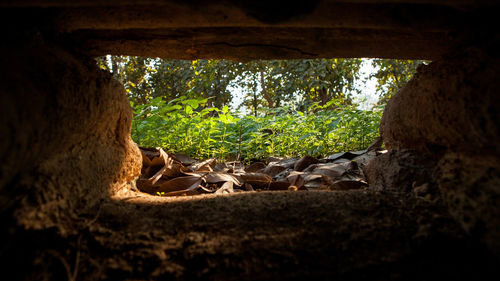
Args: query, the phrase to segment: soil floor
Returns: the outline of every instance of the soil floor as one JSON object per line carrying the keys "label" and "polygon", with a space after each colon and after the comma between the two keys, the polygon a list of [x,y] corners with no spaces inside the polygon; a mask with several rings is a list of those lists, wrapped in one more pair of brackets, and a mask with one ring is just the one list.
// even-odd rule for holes
{"label": "soil floor", "polygon": [[55,230],[37,231],[25,231],[17,235],[19,241],[3,247],[4,259],[8,249],[16,253],[9,257],[10,262],[21,262],[32,256],[36,263],[33,267],[23,266],[22,279],[26,279],[26,272],[34,272],[28,278],[44,279],[97,280],[193,280],[302,280],[309,278],[316,280],[455,280],[484,280],[497,273],[495,258],[487,254],[483,247],[464,234],[456,222],[452,220],[439,200],[431,201],[413,195],[384,193],[362,190],[350,191],[285,191],[247,192],[217,195],[206,195],[175,197],[161,197],[138,193],[103,202],[94,214],[89,214],[87,227],[75,235],[61,237]]}

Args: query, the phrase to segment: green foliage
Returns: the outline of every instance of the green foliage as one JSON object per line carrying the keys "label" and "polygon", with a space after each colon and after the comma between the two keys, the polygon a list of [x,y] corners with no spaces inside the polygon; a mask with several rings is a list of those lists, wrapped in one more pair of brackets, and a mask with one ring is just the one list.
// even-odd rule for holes
{"label": "green foliage", "polygon": [[191,98],[202,97],[211,98],[208,102],[210,106],[221,108],[225,105],[231,102],[232,97],[228,88],[240,72],[238,67],[241,63],[223,60],[197,60],[193,61],[181,60],[167,60],[137,57],[119,56],[96,57],[96,64],[102,69],[110,71],[117,79],[123,83],[129,98],[135,104],[146,104],[154,98],[161,97],[167,100],[171,100],[186,95]]}
{"label": "green foliage", "polygon": [[[292,157],[305,155],[322,156],[336,152],[364,149],[377,135],[383,107],[389,98],[411,78],[421,61],[385,60],[373,60],[372,64],[378,71],[371,76],[378,80],[377,91],[380,96],[378,106],[372,111],[358,110],[349,95],[357,90],[355,81],[360,78],[361,59],[272,60],[243,63],[221,60],[167,60],[147,58],[118,56],[96,57],[96,64],[102,69],[109,71],[123,84],[134,108],[132,137],[140,145],[153,147],[159,146],[174,152],[183,152],[198,158],[238,158],[242,159],[263,158],[270,156],[281,156]],[[228,107],[232,99],[230,87],[239,87],[246,95],[242,106],[251,111],[254,116],[246,116],[231,112]]]}
{"label": "green foliage", "polygon": [[[303,111],[316,102],[322,105],[333,99],[340,99],[344,105],[353,104],[349,93],[361,90],[356,88],[354,81],[360,78],[361,59],[345,59],[261,60],[242,63],[224,60],[168,60],[121,56],[96,57],[96,63],[102,69],[112,72],[115,77],[124,84],[128,97],[136,104],[146,104],[153,98],[162,97],[166,100],[171,100],[184,95],[193,98],[201,97],[208,98],[209,105],[220,109],[231,102],[232,98],[229,88],[235,86],[242,88],[246,96],[242,105],[252,111],[255,116],[260,108],[273,108],[283,106],[290,106]],[[378,71],[370,75],[377,80],[376,90],[380,97],[378,105],[384,105],[390,97],[409,81],[419,65],[427,61],[374,59],[371,64]]]}
{"label": "green foliage", "polygon": [[179,60],[166,60],[136,57],[116,56],[108,56],[95,59],[98,66],[113,73],[116,78],[123,83],[130,98],[135,104],[147,104],[152,98],[160,97],[171,100],[184,95],[190,98],[204,97],[209,99],[207,104],[220,109],[231,102],[232,98],[229,88],[233,86],[241,87],[247,95],[243,105],[256,114],[258,109],[268,107],[292,106],[303,110],[317,101],[322,105],[332,99],[341,99],[343,104],[353,104],[348,93],[355,90],[354,80],[359,78],[359,70],[362,60],[358,59],[273,60],[265,61],[261,60],[242,63],[224,60],[197,60],[193,61]]}
{"label": "green foliage", "polygon": [[290,105],[303,110],[317,101],[321,106],[333,99],[341,100],[343,104],[353,104],[347,93],[354,90],[354,80],[359,78],[359,70],[362,60],[358,59],[305,59],[303,60],[285,60],[253,61],[239,66],[241,74],[236,82],[242,85],[247,95],[244,105],[255,113],[259,107],[267,107],[271,108]]}
{"label": "green foliage", "polygon": [[371,76],[377,79],[376,90],[380,97],[378,104],[384,106],[391,97],[408,82],[415,73],[418,67],[422,64],[426,64],[426,61],[418,60],[403,60],[381,59],[374,59],[371,64],[379,70]]}
{"label": "green foliage", "polygon": [[[166,103],[161,97],[155,98],[147,105],[136,105],[132,133],[133,139],[140,145],[153,147],[159,146],[171,151],[187,153],[197,158],[210,158],[215,157],[221,159],[238,155],[240,159],[263,158],[270,156],[281,156],[292,157],[305,155],[324,156],[333,152],[364,149],[378,134],[378,126],[381,116],[381,110],[363,111],[348,105],[343,105],[341,99],[333,100],[323,105],[315,103],[304,112],[291,110],[287,108],[264,109],[256,116],[238,116],[230,112],[228,107],[224,106],[220,109],[206,106],[208,98],[189,99],[185,95]],[[328,109],[334,105],[336,109]]]}

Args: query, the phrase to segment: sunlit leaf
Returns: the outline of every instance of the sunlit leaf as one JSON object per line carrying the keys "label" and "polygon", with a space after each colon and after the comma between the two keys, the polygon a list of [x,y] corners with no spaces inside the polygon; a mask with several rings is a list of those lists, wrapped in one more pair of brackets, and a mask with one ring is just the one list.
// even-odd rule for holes
{"label": "sunlit leaf", "polygon": [[162,192],[174,194],[178,194],[181,192],[183,192],[195,189],[200,185],[202,181],[201,177],[197,176],[186,176],[182,177],[178,177],[170,180],[162,184],[156,191],[158,192]]}
{"label": "sunlit leaf", "polygon": [[232,193],[234,192],[233,187],[233,182],[231,181],[227,181],[229,182],[225,182],[215,193],[217,194]]}

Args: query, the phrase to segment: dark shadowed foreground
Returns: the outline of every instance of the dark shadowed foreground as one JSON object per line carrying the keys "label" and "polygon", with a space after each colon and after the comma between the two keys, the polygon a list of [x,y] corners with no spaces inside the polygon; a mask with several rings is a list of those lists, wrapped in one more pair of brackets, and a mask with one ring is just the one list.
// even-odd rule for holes
{"label": "dark shadowed foreground", "polygon": [[[410,195],[401,195],[359,190],[355,191],[308,191],[256,192],[216,195],[207,195],[176,197],[157,197],[146,195],[116,198],[112,201],[103,202],[100,208],[88,215],[87,228],[60,241],[51,229],[40,231],[14,230],[23,238],[18,245],[3,245],[29,272],[42,272],[48,280],[66,279],[65,264],[78,280],[110,279],[115,280],[130,280],[158,278],[170,280],[208,279],[217,280],[275,280],[312,278],[320,280],[339,278],[343,280],[446,280],[487,279],[488,274],[495,273],[494,260],[481,246],[469,239],[437,199],[433,202]],[[22,263],[31,255],[36,256],[38,264],[32,269],[29,263]],[[44,247],[40,247],[40,240],[44,241]],[[35,275],[34,280],[43,277]],[[22,251],[23,255],[15,256]]]}

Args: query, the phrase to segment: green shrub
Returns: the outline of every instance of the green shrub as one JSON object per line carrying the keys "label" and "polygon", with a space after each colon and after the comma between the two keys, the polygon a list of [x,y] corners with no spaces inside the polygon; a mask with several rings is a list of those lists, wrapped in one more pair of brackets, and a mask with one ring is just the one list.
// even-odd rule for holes
{"label": "green shrub", "polygon": [[172,152],[182,152],[197,158],[217,158],[222,159],[232,156],[238,156],[242,159],[262,159],[269,156],[293,157],[311,155],[318,157],[341,151],[352,151],[364,149],[379,135],[378,129],[382,111],[382,107],[370,112],[357,109],[352,106],[341,105],[335,99],[323,106],[314,103],[306,112],[292,111],[287,108],[263,109],[257,117],[231,113],[226,105],[221,109],[206,107],[207,99],[189,99],[183,96],[167,103],[161,98],[152,99],[150,104],[135,106],[132,133],[132,139],[141,146],[154,147],[158,146]]}

